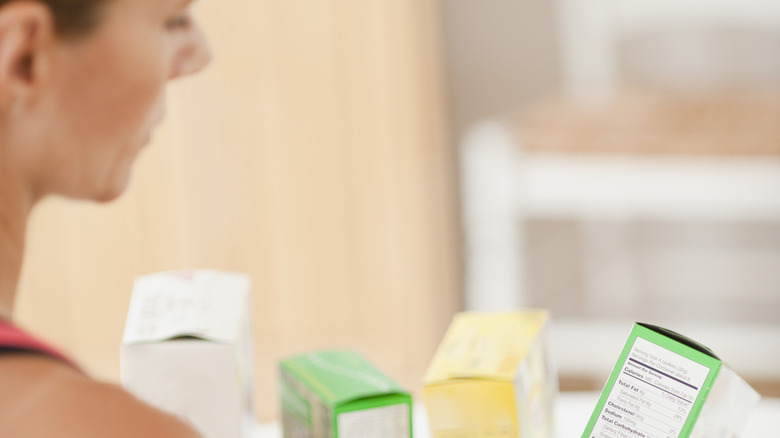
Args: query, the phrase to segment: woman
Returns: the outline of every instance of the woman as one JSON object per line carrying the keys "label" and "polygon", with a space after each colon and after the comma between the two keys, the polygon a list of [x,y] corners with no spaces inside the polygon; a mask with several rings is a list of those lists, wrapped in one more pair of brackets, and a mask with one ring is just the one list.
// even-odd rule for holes
{"label": "woman", "polygon": [[190,13],[190,0],[0,0],[0,437],[193,437],[197,435],[189,426],[146,405],[115,386],[94,381],[54,349],[13,325],[13,304],[21,268],[27,220],[33,207],[49,194],[104,202],[118,197],[126,187],[136,155],[150,141],[150,135],[164,114],[164,89],[168,80],[198,71],[210,61],[209,50]]}

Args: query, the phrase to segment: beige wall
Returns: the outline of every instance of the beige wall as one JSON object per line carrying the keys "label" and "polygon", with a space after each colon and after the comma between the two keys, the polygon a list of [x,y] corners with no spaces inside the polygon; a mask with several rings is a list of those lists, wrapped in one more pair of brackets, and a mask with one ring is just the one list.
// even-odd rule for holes
{"label": "beige wall", "polygon": [[441,2],[443,39],[446,50],[448,87],[452,102],[452,124],[455,132],[462,134],[471,124],[484,119],[512,112],[560,91],[563,81],[558,32],[557,1],[543,0],[446,0]]}
{"label": "beige wall", "polygon": [[422,374],[453,312],[460,307],[459,265],[453,156],[446,134],[435,4],[434,0],[296,2],[264,0],[230,2],[202,1],[197,9],[216,52],[215,62],[204,75],[178,83],[170,94],[168,118],[137,165],[131,189],[123,198],[107,207],[52,199],[39,207],[33,218],[16,318],[28,327],[68,350],[96,376],[118,380],[118,350],[133,279],[140,274],[178,268],[203,267],[249,272],[254,280],[253,310],[260,418],[270,419],[276,411],[275,362],[284,355],[312,347],[354,346],[410,389],[417,391]]}

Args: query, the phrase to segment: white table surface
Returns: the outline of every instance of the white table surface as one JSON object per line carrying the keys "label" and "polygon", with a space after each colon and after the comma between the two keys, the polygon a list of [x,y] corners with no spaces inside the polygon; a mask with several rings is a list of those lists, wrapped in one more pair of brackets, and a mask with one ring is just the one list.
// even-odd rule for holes
{"label": "white table surface", "polygon": [[[563,392],[558,398],[556,404],[556,438],[579,438],[596,403],[599,394],[594,392]],[[750,419],[742,438],[768,438],[780,436],[780,398],[763,398]],[[427,418],[424,406],[420,403],[416,403],[414,410],[414,438],[429,438],[430,436],[427,426]],[[278,423],[264,423],[259,425],[254,438],[282,438],[281,429]]]}

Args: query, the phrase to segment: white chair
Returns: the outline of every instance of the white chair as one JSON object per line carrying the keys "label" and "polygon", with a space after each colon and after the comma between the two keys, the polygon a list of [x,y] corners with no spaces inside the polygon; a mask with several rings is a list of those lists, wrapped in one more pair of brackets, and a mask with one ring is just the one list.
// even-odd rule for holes
{"label": "white chair", "polygon": [[[509,116],[476,123],[461,139],[461,167],[467,308],[475,310],[515,308],[531,304],[527,281],[528,255],[525,251],[523,222],[536,219],[565,218],[583,223],[585,254],[583,261],[590,273],[585,308],[630,307],[637,302],[642,279],[636,278],[637,262],[620,231],[633,220],[665,221],[762,222],[780,224],[780,157],[727,156],[562,154],[523,151],[523,136]],[[780,2],[769,0],[666,0],[649,2],[642,0],[557,0],[563,76],[570,97],[597,107],[620,95],[623,85],[648,85],[657,89],[703,93],[731,86],[769,92],[780,91],[780,23]],[[780,323],[758,324],[729,321],[709,324],[669,317],[670,325],[709,345],[743,374],[756,379],[780,380]],[[606,377],[630,328],[631,319],[588,320],[586,308],[581,318],[554,319],[553,344],[562,374]],[[708,30],[743,29],[750,35],[764,35],[748,50],[714,47]],[[701,30],[707,37],[691,45],[690,34],[671,32],[685,28]],[[768,60],[763,64],[744,62],[741,71],[726,67],[737,65],[734,56]],[[692,53],[689,60],[673,38],[681,34]],[[780,254],[772,253],[759,262],[780,265]],[[607,234],[603,228],[586,224],[611,223]],[[752,292],[745,282],[744,298]],[[669,47],[680,52],[669,57]],[[768,291],[779,285],[762,285]]]}

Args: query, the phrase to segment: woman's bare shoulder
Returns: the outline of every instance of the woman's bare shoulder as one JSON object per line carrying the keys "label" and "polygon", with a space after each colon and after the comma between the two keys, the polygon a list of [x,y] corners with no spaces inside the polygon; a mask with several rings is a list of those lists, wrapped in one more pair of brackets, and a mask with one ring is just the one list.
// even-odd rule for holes
{"label": "woman's bare shoulder", "polygon": [[57,437],[68,438],[73,437],[86,438],[109,437],[126,438],[137,437],[196,438],[200,436],[192,429],[177,419],[151,407],[115,385],[94,381],[65,365],[41,356],[21,354],[0,355],[0,397],[0,436],[12,436],[20,438]]}

